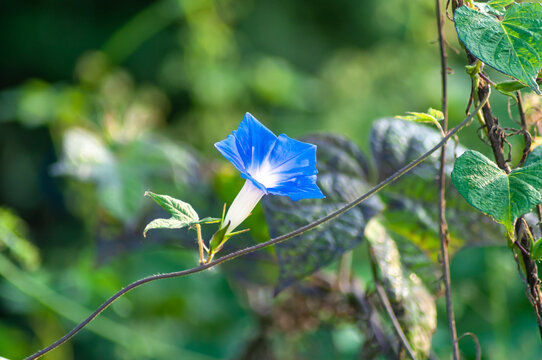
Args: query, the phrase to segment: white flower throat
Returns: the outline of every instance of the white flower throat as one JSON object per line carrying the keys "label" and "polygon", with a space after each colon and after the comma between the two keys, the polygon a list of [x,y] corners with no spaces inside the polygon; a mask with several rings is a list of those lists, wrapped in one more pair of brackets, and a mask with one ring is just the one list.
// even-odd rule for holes
{"label": "white flower throat", "polygon": [[226,230],[226,234],[230,233],[245,220],[263,196],[265,193],[253,184],[251,180],[246,180],[245,184],[234,200],[226,215],[223,223],[223,227],[229,223],[228,229]]}
{"label": "white flower throat", "polygon": [[266,159],[263,163],[254,168],[249,170],[248,172],[254,179],[267,188],[271,188],[276,186],[280,179],[280,175],[271,165]]}

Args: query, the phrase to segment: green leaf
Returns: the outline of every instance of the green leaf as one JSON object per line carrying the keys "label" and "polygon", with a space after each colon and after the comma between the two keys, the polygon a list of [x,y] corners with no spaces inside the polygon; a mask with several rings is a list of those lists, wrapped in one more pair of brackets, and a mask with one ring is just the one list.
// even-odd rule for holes
{"label": "green leaf", "polygon": [[191,205],[187,203],[169,196],[157,194],[147,191],[144,196],[149,196],[155,200],[158,204],[171,214],[171,218],[167,219],[156,219],[150,222],[144,229],[143,234],[145,237],[148,230],[161,228],[172,229],[179,229],[188,226],[192,226],[198,224],[211,223],[215,223],[221,219],[212,218],[208,217],[200,220],[198,215]]}
{"label": "green leaf", "polygon": [[224,244],[231,236],[231,234],[226,235],[227,228],[229,227],[230,222],[225,226],[221,227],[218,231],[214,233],[210,241],[210,246],[209,244],[210,251],[210,255],[214,254],[220,250]]}
{"label": "green leaf", "polygon": [[[278,196],[267,196],[262,199],[271,237],[275,237],[289,232],[331,213],[366,192],[371,188],[367,181],[368,166],[365,158],[354,143],[336,135],[315,135],[306,137],[302,140],[315,144],[318,148],[317,154],[318,184],[325,195],[326,199],[308,199],[295,202],[286,197]],[[378,197],[374,196],[333,221],[325,224],[290,241],[276,245],[276,251],[280,268],[279,283],[276,288],[277,292],[308,275],[340,258],[341,255],[360,244],[364,237],[364,227],[368,220],[381,211],[382,205]]]}
{"label": "green leaf", "polygon": [[33,270],[39,267],[40,263],[40,256],[38,248],[28,239],[28,231],[26,223],[12,211],[7,208],[0,207],[0,251],[6,248],[10,251],[11,255],[25,267],[30,270]]}
{"label": "green leaf", "polygon": [[444,119],[444,114],[439,110],[431,108],[429,108],[427,113],[434,118],[439,121]]}
{"label": "green leaf", "polygon": [[409,121],[419,122],[426,123],[431,123],[435,125],[442,131],[441,125],[438,121],[443,120],[444,116],[442,112],[433,108],[429,108],[427,113],[414,112],[407,112],[411,116],[395,116],[397,118]]}
{"label": "green leaf", "polygon": [[511,80],[513,81],[506,81],[499,83],[496,84],[495,87],[497,90],[505,95],[509,95],[510,96],[515,97],[514,92],[522,89],[526,86],[518,81]]}
{"label": "green leaf", "polygon": [[455,10],[454,19],[459,39],[472,54],[486,64],[526,84],[536,93],[541,94],[535,78],[542,67],[542,5],[537,3],[525,3],[517,4],[513,3],[506,11],[502,20],[492,15],[472,9],[464,5]]}
{"label": "green leaf", "polygon": [[531,252],[530,254],[532,259],[537,260],[542,260],[542,238],[540,238],[532,245]]}
{"label": "green leaf", "polygon": [[542,145],[538,145],[540,146],[535,147],[529,154],[525,162],[524,166],[527,166],[535,163],[542,160]]}
{"label": "green leaf", "polygon": [[493,14],[499,16],[503,16],[506,10],[506,8],[514,3],[514,0],[493,0],[484,3],[480,2],[473,2],[479,9],[481,11],[489,14]]}
{"label": "green leaf", "polygon": [[530,165],[514,170],[509,174],[507,174],[481,153],[471,150],[466,152],[457,159],[452,174],[452,180],[459,193],[473,206],[482,212],[489,215],[496,221],[504,225],[511,234],[515,220],[520,216],[530,211],[533,207],[542,202],[542,162],[536,162]]}
{"label": "green leaf", "polygon": [[487,4],[497,10],[504,11],[506,7],[507,7],[513,4],[514,2],[514,0],[490,0],[492,1],[488,1]]}
{"label": "green leaf", "polygon": [[[401,235],[427,255],[433,262],[434,268],[440,268],[437,259],[440,247],[438,205],[438,185],[436,180],[440,163],[440,154],[438,151],[399,180],[383,189],[379,194],[381,198],[386,204],[386,210],[383,214],[386,220],[386,227],[396,233]],[[372,159],[376,166],[379,181],[390,176],[402,167],[422,155],[441,140],[441,133],[428,126],[392,118],[385,118],[375,121],[370,135]],[[466,149],[453,141],[448,141],[445,172],[446,176],[446,211],[451,240],[450,245],[450,254],[467,245],[482,245],[495,244],[502,235],[502,230],[499,225],[471,207],[458,193],[451,183],[450,176],[456,154],[462,154]],[[426,275],[420,275],[429,288],[434,288],[435,282],[430,280],[435,277],[435,270],[431,271],[431,267],[426,263]],[[426,262],[422,256],[416,256],[412,248],[413,260]]]}
{"label": "green leaf", "polygon": [[[495,86],[496,90],[497,90],[503,94],[515,98],[516,96],[515,91],[521,90],[522,89],[526,87],[527,86],[523,84],[518,81],[513,80],[511,81],[506,81],[498,83]],[[537,84],[541,84],[542,83],[542,79],[537,79]]]}
{"label": "green leaf", "polygon": [[424,285],[416,273],[404,266],[401,255],[395,242],[378,218],[374,218],[367,224],[365,235],[369,243],[385,289],[398,319],[410,345],[419,359],[427,359],[431,348],[431,340],[436,328],[437,316],[435,299]]}

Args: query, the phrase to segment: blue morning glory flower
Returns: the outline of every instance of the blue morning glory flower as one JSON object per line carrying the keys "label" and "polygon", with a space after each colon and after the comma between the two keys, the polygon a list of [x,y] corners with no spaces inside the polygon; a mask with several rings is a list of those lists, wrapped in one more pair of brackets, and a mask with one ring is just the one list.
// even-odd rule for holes
{"label": "blue morning glory flower", "polygon": [[292,139],[284,134],[277,136],[263,125],[254,117],[250,113],[246,113],[245,117],[236,130],[224,140],[214,144],[219,152],[225,157],[241,172],[241,176],[247,180],[245,184],[233,202],[227,213],[223,223],[225,227],[229,223],[226,234],[231,233],[250,213],[264,195],[270,194],[287,196],[294,200],[325,197],[316,184],[316,146],[311,144]]}

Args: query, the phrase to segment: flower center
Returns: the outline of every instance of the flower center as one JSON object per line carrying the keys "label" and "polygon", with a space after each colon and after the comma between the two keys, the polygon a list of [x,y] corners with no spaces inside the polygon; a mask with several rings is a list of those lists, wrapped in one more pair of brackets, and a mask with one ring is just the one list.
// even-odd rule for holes
{"label": "flower center", "polygon": [[266,160],[254,169],[250,169],[249,173],[254,179],[267,188],[271,188],[276,186],[279,182],[281,177],[279,173],[273,170],[275,170],[267,160]]}

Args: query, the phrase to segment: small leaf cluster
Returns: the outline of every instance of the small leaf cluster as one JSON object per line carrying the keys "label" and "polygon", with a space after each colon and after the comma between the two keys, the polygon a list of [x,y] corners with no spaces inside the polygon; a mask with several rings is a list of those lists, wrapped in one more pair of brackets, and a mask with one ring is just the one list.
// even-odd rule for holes
{"label": "small leaf cluster", "polygon": [[143,233],[144,237],[148,231],[152,229],[180,229],[186,227],[192,228],[200,224],[210,224],[219,222],[221,219],[208,217],[200,219],[197,213],[190,204],[187,203],[167,195],[162,195],[147,191],[144,195],[150,197],[158,203],[163,208],[171,214],[171,218],[165,219],[160,218],[152,220],[144,229]]}

